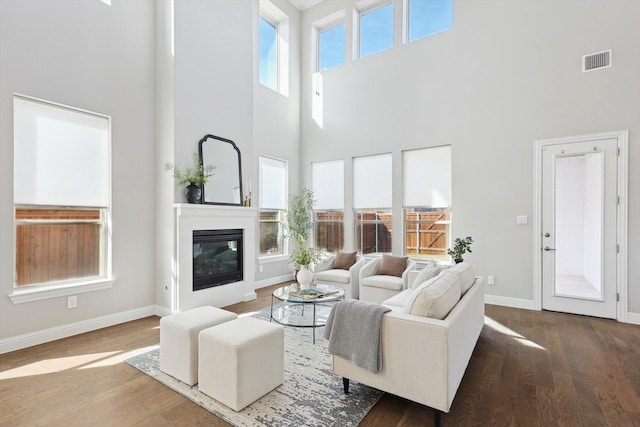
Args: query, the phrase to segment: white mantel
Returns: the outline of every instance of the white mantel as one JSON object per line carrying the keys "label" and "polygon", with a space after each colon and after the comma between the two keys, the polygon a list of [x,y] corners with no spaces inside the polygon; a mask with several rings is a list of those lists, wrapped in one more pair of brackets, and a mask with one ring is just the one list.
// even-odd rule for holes
{"label": "white mantel", "polygon": [[[192,308],[207,305],[222,307],[256,298],[255,285],[257,211],[256,208],[233,206],[190,204],[174,204],[177,235],[175,241],[175,277],[172,281],[174,289],[172,291],[172,312],[180,312]],[[243,229],[244,238],[243,245],[244,256],[243,261],[243,277],[242,281],[193,292],[193,254],[193,243],[192,238],[194,230],[234,229]]]}

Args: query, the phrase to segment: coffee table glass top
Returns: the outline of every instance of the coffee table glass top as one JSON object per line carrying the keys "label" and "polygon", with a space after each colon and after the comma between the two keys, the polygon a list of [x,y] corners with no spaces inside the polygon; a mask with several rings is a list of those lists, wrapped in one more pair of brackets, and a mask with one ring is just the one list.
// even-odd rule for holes
{"label": "coffee table glass top", "polygon": [[344,289],[335,286],[322,284],[317,284],[312,286],[309,290],[300,290],[294,291],[294,285],[289,285],[275,289],[272,296],[282,301],[300,303],[306,304],[307,303],[332,302],[344,299],[345,293]]}
{"label": "coffee table glass top", "polygon": [[[286,326],[309,328],[313,328],[313,342],[315,345],[315,329],[326,325],[333,303],[344,299],[345,291],[341,288],[330,285],[318,284],[311,287],[309,291],[301,291],[293,285],[288,285],[277,289],[272,293],[271,320]],[[274,300],[283,301],[274,306]]]}

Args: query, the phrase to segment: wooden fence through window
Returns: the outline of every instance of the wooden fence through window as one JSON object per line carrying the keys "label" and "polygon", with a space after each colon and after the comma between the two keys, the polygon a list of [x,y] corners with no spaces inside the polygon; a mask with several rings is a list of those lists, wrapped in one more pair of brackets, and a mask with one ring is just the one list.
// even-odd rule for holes
{"label": "wooden fence through window", "polygon": [[[439,222],[450,220],[448,210],[420,212],[408,212],[405,216],[406,225],[405,244],[407,254],[413,256],[446,256],[448,237],[448,224]],[[358,226],[356,233],[357,244],[362,243],[360,248],[363,254],[378,252],[391,252],[392,228],[392,215],[372,212],[365,212],[360,215],[361,222]],[[341,249],[344,241],[344,216],[342,212],[316,212],[316,246],[325,249],[330,252]]]}
{"label": "wooden fence through window", "polygon": [[344,214],[341,212],[329,211],[327,212],[316,212],[315,237],[315,246],[324,249],[329,252],[334,252],[343,248],[344,242]]}
{"label": "wooden fence through window", "polygon": [[448,240],[447,236],[448,228],[448,224],[436,223],[434,222],[448,220],[448,211],[435,211],[431,212],[410,212],[405,215],[406,229],[405,240],[406,254],[420,256],[428,255],[441,256],[446,255],[447,244]]}
{"label": "wooden fence through window", "polygon": [[16,230],[16,269],[18,286],[84,277],[98,276],[100,272],[100,244],[101,224],[94,222],[100,220],[100,210],[51,210],[17,209],[16,214],[17,225]]}

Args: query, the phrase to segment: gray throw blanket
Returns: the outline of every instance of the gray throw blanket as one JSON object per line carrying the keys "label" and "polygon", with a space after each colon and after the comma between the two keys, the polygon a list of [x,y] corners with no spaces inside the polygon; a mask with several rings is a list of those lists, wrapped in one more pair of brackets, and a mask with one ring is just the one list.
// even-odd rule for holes
{"label": "gray throw blanket", "polygon": [[381,305],[357,300],[349,299],[340,302],[333,306],[325,327],[324,336],[328,341],[328,353],[342,357],[371,372],[376,373],[382,368],[381,339],[381,324],[383,314],[391,309]]}

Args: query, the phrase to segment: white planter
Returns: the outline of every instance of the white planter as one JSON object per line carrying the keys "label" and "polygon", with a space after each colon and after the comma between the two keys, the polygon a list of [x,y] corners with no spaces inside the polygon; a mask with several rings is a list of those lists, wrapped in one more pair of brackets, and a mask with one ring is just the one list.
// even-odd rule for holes
{"label": "white planter", "polygon": [[300,285],[300,289],[309,289],[311,283],[313,279],[313,272],[310,271],[307,267],[301,266],[299,271],[296,276],[297,280]]}

